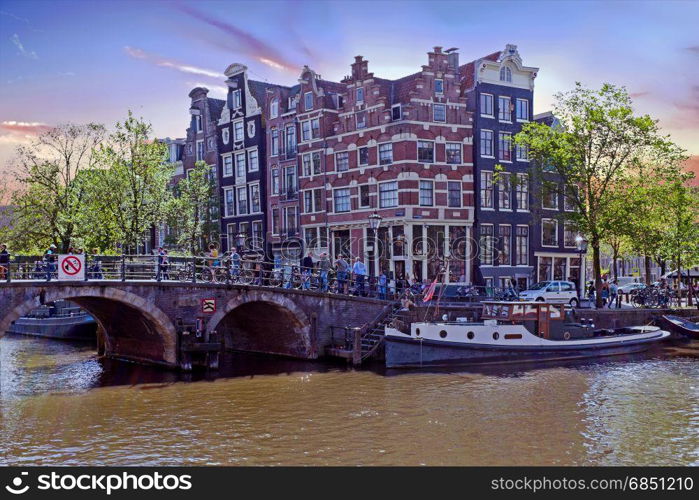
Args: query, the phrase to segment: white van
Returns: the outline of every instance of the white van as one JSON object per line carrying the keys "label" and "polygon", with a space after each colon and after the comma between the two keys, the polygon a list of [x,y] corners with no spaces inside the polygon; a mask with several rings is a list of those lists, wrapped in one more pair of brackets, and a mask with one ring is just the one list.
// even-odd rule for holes
{"label": "white van", "polygon": [[574,307],[579,306],[579,300],[576,286],[573,282],[565,281],[543,281],[532,286],[527,290],[520,292],[519,296],[520,300],[527,301],[543,301],[569,304]]}

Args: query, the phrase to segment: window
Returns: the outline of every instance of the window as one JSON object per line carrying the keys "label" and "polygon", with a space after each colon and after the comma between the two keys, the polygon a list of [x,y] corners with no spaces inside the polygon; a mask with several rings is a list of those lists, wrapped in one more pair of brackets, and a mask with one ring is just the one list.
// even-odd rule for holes
{"label": "window", "polygon": [[529,161],[528,154],[528,148],[526,145],[516,144],[515,147],[516,155],[516,159],[519,161]]}
{"label": "window", "polygon": [[244,183],[246,178],[245,161],[245,153],[237,153],[235,156],[235,176],[236,184]]}
{"label": "window", "polygon": [[320,118],[316,118],[311,120],[311,132],[312,138],[319,138],[320,136]]}
{"label": "window", "polygon": [[335,157],[336,165],[336,172],[342,172],[349,170],[349,152],[339,152],[341,153],[336,153]]}
{"label": "window", "polygon": [[529,210],[529,200],[528,195],[529,187],[528,174],[517,174],[517,182],[515,187],[517,208],[519,210]]}
{"label": "window", "polygon": [[529,245],[529,226],[517,226],[516,231],[515,241],[516,247],[516,265],[528,265]]}
{"label": "window", "polygon": [[494,229],[492,225],[481,225],[480,230],[480,242],[479,242],[481,258],[480,259],[481,264],[486,265],[492,265],[494,261],[494,236],[493,231]]}
{"label": "window", "polygon": [[196,132],[202,132],[203,130],[202,123],[202,119],[201,115],[196,115],[194,116],[195,122],[195,128]]}
{"label": "window", "polygon": [[277,168],[273,168],[271,172],[271,184],[272,194],[277,196],[280,192],[280,185],[279,172]]}
{"label": "window", "polygon": [[270,108],[270,118],[274,119],[278,117],[279,111],[279,102],[276,98],[271,101]]}
{"label": "window", "polygon": [[270,154],[273,156],[277,156],[279,153],[279,132],[276,128],[271,130],[271,150]]}
{"label": "window", "polygon": [[296,177],[296,170],[295,166],[290,166],[285,168],[284,187],[285,192],[287,197],[290,198],[296,197],[295,196],[297,188]]}
{"label": "window", "polygon": [[398,206],[398,185],[397,181],[390,181],[392,182],[379,183],[379,208],[389,208]]}
{"label": "window", "polygon": [[244,139],[244,128],[243,121],[241,120],[234,123],[234,141],[243,141]]}
{"label": "window", "polygon": [[558,224],[556,220],[550,219],[542,219],[541,229],[542,231],[542,246],[558,246]]}
{"label": "window", "polygon": [[345,212],[349,212],[351,208],[350,197],[350,188],[343,188],[341,189],[335,189],[333,193],[334,193],[334,210],[336,213]]}
{"label": "window", "polygon": [[258,151],[256,150],[252,150],[248,152],[248,171],[251,172],[255,172],[259,170],[258,155]]}
{"label": "window", "polygon": [[229,128],[226,128],[222,130],[222,140],[224,144],[228,144],[230,139],[230,133],[228,129]]}
{"label": "window", "polygon": [[321,212],[325,210],[324,205],[324,191],[321,187],[321,189],[317,189],[313,190],[313,196],[314,210],[317,212]]}
{"label": "window", "polygon": [[360,185],[359,188],[359,206],[363,208],[370,207],[370,202],[369,185]]}
{"label": "window", "polygon": [[356,100],[357,104],[359,104],[363,103],[364,99],[364,91],[363,87],[360,87],[356,89]]}
{"label": "window", "polygon": [[434,83],[435,91],[436,94],[443,94],[444,92],[444,81],[441,79],[435,79]]}
{"label": "window", "polygon": [[366,111],[360,111],[362,112],[358,112],[355,114],[356,120],[356,128],[359,129],[366,128],[367,124],[366,123]]}
{"label": "window", "polygon": [[260,188],[259,184],[251,184],[250,187],[251,209],[251,213],[257,213],[261,212]]}
{"label": "window", "polygon": [[564,202],[564,210],[570,212],[575,211],[576,201],[579,195],[579,190],[578,186],[566,185],[565,191]]}
{"label": "window", "polygon": [[310,154],[306,154],[302,156],[302,175],[306,176],[310,176],[311,174],[311,156]]}
{"label": "window", "polygon": [[512,81],[512,77],[511,70],[509,67],[506,66],[501,68],[500,73],[500,80],[503,81],[510,82]]}
{"label": "window", "polygon": [[343,96],[338,94],[337,97],[337,104],[338,108],[343,108],[344,106],[344,98]]}
{"label": "window", "polygon": [[309,141],[311,138],[311,128],[310,121],[304,121],[301,123],[302,129],[302,141]]}
{"label": "window", "polygon": [[459,181],[448,181],[448,207],[455,208],[460,208],[462,203],[461,182]]}
{"label": "window", "polygon": [[480,187],[481,207],[484,208],[494,208],[493,199],[493,172],[487,171],[481,171]]}
{"label": "window", "polygon": [[279,209],[273,209],[272,212],[272,233],[275,234],[280,234],[281,229],[280,226],[280,218]]}
{"label": "window", "polygon": [[284,209],[285,215],[286,232],[290,235],[296,234],[298,230],[297,223],[296,211],[296,207],[288,207]]}
{"label": "window", "polygon": [[321,153],[319,152],[316,152],[312,153],[312,170],[314,175],[319,175],[321,172]]}
{"label": "window", "polygon": [[511,122],[510,98],[508,97],[498,96],[498,121]]}
{"label": "window", "polygon": [[313,109],[313,93],[311,92],[306,92],[304,95],[304,103],[305,111],[308,111]]}
{"label": "window", "polygon": [[263,239],[262,234],[262,221],[252,221],[252,244],[253,248],[261,248]]}
{"label": "window", "polygon": [[196,142],[196,161],[203,161],[204,159],[204,142],[203,140],[199,140],[197,141]]}
{"label": "window", "polygon": [[232,92],[231,96],[231,100],[232,108],[235,109],[240,108],[242,105],[241,94],[241,90],[236,90]]}
{"label": "window", "polygon": [[286,127],[286,151],[287,157],[293,156],[296,152],[296,127],[292,125]]}
{"label": "window", "polygon": [[510,161],[513,159],[511,158],[512,140],[511,133],[500,131],[499,134],[499,161]]}
{"label": "window", "polygon": [[462,147],[460,143],[446,143],[446,159],[447,163],[452,164],[460,164],[462,161]]}
{"label": "window", "polygon": [[229,177],[233,175],[233,163],[231,154],[223,157],[223,177]]}
{"label": "window", "polygon": [[360,147],[358,150],[358,164],[361,165],[368,165],[369,161],[368,152],[368,147]]}
{"label": "window", "polygon": [[210,151],[214,149],[214,139],[213,137],[209,137],[207,141],[207,150],[209,150]]}
{"label": "window", "polygon": [[577,238],[577,232],[574,224],[570,223],[564,223],[564,247],[569,248],[577,248],[576,236]]}
{"label": "window", "polygon": [[435,122],[445,122],[446,120],[446,106],[442,104],[434,104],[433,107],[433,117]]}
{"label": "window", "polygon": [[379,155],[379,161],[380,165],[392,164],[393,160],[393,156],[392,143],[386,143],[378,145]]}
{"label": "window", "polygon": [[493,157],[493,130],[488,130],[482,129],[480,136],[480,155],[483,157]]}
{"label": "window", "polygon": [[224,213],[225,217],[230,217],[235,215],[234,197],[234,193],[233,188],[224,189]]}
{"label": "window", "polygon": [[510,173],[500,173],[498,181],[499,195],[499,209],[503,210],[509,210],[512,208],[511,203],[511,192]]}
{"label": "window", "polygon": [[516,101],[516,119],[519,121],[529,121],[529,101],[525,99],[519,99],[519,97]]}
{"label": "window", "polygon": [[434,161],[434,143],[430,141],[417,141],[418,157],[418,161],[422,162],[426,162],[430,163]]}
{"label": "window", "polygon": [[309,191],[304,191],[304,212],[306,213],[310,213],[314,212],[313,205],[313,191],[311,190],[307,190]]}
{"label": "window", "polygon": [[544,181],[542,188],[542,207],[545,209],[558,209],[558,186],[553,182],[548,181]]}
{"label": "window", "polygon": [[236,192],[237,200],[237,211],[238,215],[244,215],[248,213],[247,192],[247,187],[243,186],[237,188]]}
{"label": "window", "polygon": [[288,110],[290,111],[294,110],[295,106],[295,97],[289,97],[288,100]]}
{"label": "window", "polygon": [[481,116],[494,117],[494,99],[493,95],[489,94],[480,94],[480,112]]}
{"label": "window", "polygon": [[434,196],[434,185],[433,181],[425,180],[420,180],[419,189],[419,202],[420,206],[433,206]]}
{"label": "window", "polygon": [[499,265],[511,265],[511,226],[507,225],[500,225],[499,228],[499,235],[501,242],[501,247],[499,255]]}
{"label": "window", "polygon": [[401,120],[402,118],[401,105],[399,104],[397,105],[393,105],[391,109],[392,115],[392,120],[394,121]]}

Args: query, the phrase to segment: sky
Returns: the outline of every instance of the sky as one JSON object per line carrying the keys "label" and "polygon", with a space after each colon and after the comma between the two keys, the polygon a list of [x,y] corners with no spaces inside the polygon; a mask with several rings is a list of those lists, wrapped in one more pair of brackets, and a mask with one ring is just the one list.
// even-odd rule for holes
{"label": "sky", "polygon": [[664,131],[699,160],[699,0],[638,2],[626,1],[365,1],[281,0],[277,1],[71,0],[0,0],[0,168],[6,168],[15,148],[52,125],[69,122],[113,124],[125,118],[129,109],[151,123],[157,137],[183,137],[189,122],[189,91],[196,86],[207,86],[212,97],[224,97],[224,69],[233,62],[246,64],[251,78],[287,85],[296,84],[302,67],[307,64],[327,79],[338,81],[349,72],[354,56],[363,54],[376,76],[393,79],[418,71],[433,46],[458,47],[462,64],[504,48],[507,43],[516,44],[525,65],[541,68],[536,79],[534,113],[550,110],[555,92],[569,90],[578,81],[595,88],[606,82],[628,87],[637,111],[658,118]]}

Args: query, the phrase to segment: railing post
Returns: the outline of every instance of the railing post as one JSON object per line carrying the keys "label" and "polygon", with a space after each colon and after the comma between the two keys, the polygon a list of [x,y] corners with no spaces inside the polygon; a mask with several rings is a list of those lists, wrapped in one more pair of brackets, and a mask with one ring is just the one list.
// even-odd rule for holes
{"label": "railing post", "polygon": [[193,256],[192,259],[192,283],[196,283],[196,256]]}
{"label": "railing post", "polygon": [[126,254],[122,253],[121,258],[121,280],[122,282],[126,281],[126,270],[125,255]]}
{"label": "railing post", "polygon": [[85,252],[85,265],[84,276],[84,280],[86,283],[89,279],[88,275],[89,275],[88,256],[87,252],[86,254]]}
{"label": "railing post", "polygon": [[230,285],[231,283],[231,259],[229,258],[225,260],[226,276],[226,285]]}
{"label": "railing post", "polygon": [[156,281],[160,283],[162,279],[161,270],[162,272],[161,265],[162,256],[158,254],[156,256]]}
{"label": "railing post", "polygon": [[362,334],[361,336],[362,328],[356,327],[352,329],[354,334],[353,343],[352,360],[354,365],[356,366],[361,364],[362,353],[361,346],[361,342]]}

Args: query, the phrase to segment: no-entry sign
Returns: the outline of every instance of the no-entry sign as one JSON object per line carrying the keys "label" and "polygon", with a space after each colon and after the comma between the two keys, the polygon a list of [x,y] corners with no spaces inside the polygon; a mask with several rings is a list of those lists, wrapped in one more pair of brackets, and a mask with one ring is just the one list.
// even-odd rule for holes
{"label": "no-entry sign", "polygon": [[84,253],[79,255],[58,255],[58,280],[73,280],[75,281],[84,280],[85,276],[85,257]]}

